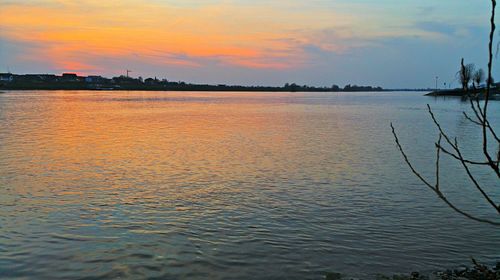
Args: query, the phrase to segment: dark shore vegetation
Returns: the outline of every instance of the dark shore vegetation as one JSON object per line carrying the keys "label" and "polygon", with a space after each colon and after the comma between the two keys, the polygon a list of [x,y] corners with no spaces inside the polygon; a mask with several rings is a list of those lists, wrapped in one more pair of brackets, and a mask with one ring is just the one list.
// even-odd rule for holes
{"label": "dark shore vegetation", "polygon": [[[493,267],[489,267],[478,263],[476,260],[472,259],[473,265],[472,267],[465,266],[461,266],[454,269],[449,269],[442,271],[438,271],[426,273],[416,272],[412,272],[408,274],[398,274],[390,276],[381,274],[377,274],[373,279],[380,280],[496,280],[500,279],[500,261]],[[325,276],[325,280],[353,280],[358,278],[349,277],[340,273],[332,272],[328,272]]]}
{"label": "dark shore vegetation", "polygon": [[[478,89],[473,89],[466,91],[462,89],[455,89],[443,90],[433,91],[425,95],[430,96],[436,96],[453,97],[451,96],[458,97],[467,97],[470,95],[476,96],[480,98],[480,99],[484,99],[484,95],[485,91],[483,88],[476,88]],[[496,86],[491,88],[490,94],[491,94],[490,98],[495,99],[497,99],[500,95],[500,85],[496,85]]]}
{"label": "dark shore vegetation", "polygon": [[61,76],[42,74],[33,74],[19,75],[8,73],[0,73],[0,89],[7,90],[120,90],[161,91],[243,91],[266,92],[336,92],[385,91],[380,87],[351,85],[349,84],[342,88],[336,85],[329,87],[319,87],[303,85],[299,85],[295,83],[288,83],[281,87],[273,86],[252,86],[230,85],[220,84],[216,85],[187,83],[183,82],[169,81],[165,79],[149,78],[145,79],[122,76],[109,79],[101,76],[90,76],[84,77],[69,73],[65,73]]}
{"label": "dark shore vegetation", "polygon": [[[480,68],[476,70],[476,67],[474,63],[465,64],[462,57],[460,68],[456,75],[460,82],[461,88],[439,90],[437,89],[425,95],[428,96],[449,96],[470,97],[482,99],[485,99],[487,91],[490,99],[498,99],[500,92],[500,83],[495,83],[489,68],[488,72],[490,76],[486,80],[484,70]],[[486,85],[482,83],[486,81]]]}

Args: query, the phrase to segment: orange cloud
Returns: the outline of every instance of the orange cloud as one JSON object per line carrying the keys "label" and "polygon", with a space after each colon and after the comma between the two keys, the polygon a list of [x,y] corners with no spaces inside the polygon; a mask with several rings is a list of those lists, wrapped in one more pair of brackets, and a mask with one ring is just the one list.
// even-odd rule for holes
{"label": "orange cloud", "polygon": [[[287,8],[273,2],[256,4],[236,5],[226,1],[216,4],[178,5],[149,1],[128,0],[114,1],[87,0],[73,1],[38,0],[7,5],[0,10],[0,20],[1,36],[16,41],[34,43],[41,46],[37,53],[25,54],[32,59],[45,59],[63,69],[85,71],[97,69],[90,61],[102,57],[117,59],[137,57],[146,63],[176,65],[186,67],[199,67],[201,61],[216,61],[221,64],[234,65],[249,68],[260,68],[281,69],[301,67],[307,59],[307,54],[303,49],[303,45],[314,44],[327,51],[342,51],[349,47],[346,43],[334,39],[339,38],[349,38],[349,34],[331,39],[326,39],[316,31],[330,28],[341,27],[350,24],[357,24],[355,18],[334,13],[330,10],[318,10],[304,11],[296,0],[286,4]],[[294,40],[281,40],[281,38],[294,38]]]}

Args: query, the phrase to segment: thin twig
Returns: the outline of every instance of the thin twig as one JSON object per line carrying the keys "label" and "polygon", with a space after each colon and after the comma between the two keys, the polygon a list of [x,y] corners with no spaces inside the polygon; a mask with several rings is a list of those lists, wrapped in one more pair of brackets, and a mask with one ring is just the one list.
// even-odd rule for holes
{"label": "thin twig", "polygon": [[405,161],[412,171],[425,185],[431,189],[431,190],[436,191],[436,189],[421,175],[419,173],[413,166],[409,160],[400,143],[394,128],[393,124],[391,122],[390,127],[391,125],[393,136],[394,134],[395,141],[400,151],[403,156]]}
{"label": "thin twig", "polygon": [[[472,97],[469,98],[471,105],[471,107],[476,116],[476,118],[480,121],[476,121],[471,118],[464,112],[463,113],[468,120],[483,127],[483,129],[485,125],[488,129],[490,133],[496,141],[500,144],[500,139],[490,124],[488,120],[482,117],[483,111],[479,103],[479,98],[477,97],[474,98],[476,102],[477,106],[477,109],[473,101]],[[499,177],[500,177],[500,173],[498,161],[496,163],[492,161],[489,161],[489,164]],[[484,148],[484,144],[483,142],[483,146]]]}
{"label": "thin twig", "polygon": [[440,192],[440,172],[439,174],[440,168],[440,156],[442,136],[443,135],[439,134],[438,142],[436,144],[436,182],[435,187],[436,191]]}
{"label": "thin twig", "polygon": [[471,122],[480,126],[484,125],[479,121],[474,120],[470,117],[468,115],[466,112],[463,112],[463,114],[467,120],[471,121]]}
{"label": "thin twig", "polygon": [[495,132],[491,126],[488,120],[486,120],[486,124],[490,131],[490,132],[496,141],[500,143],[500,139]]}
{"label": "thin twig", "polygon": [[[456,159],[457,160],[461,160],[458,156],[450,152],[441,145],[436,144],[436,148],[437,146],[441,151],[450,156]],[[476,165],[489,165],[489,163],[487,162],[480,162],[463,159],[465,160],[463,161],[469,164]]]}

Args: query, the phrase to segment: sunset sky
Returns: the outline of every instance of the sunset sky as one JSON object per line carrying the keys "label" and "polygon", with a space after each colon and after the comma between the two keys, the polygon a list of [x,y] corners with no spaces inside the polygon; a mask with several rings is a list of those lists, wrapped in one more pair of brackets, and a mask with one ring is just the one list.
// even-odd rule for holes
{"label": "sunset sky", "polygon": [[[29,73],[49,73],[74,72],[84,75],[98,74],[111,77],[125,74],[126,69],[132,70],[132,76],[155,77],[199,83],[211,83],[281,85],[287,82],[323,86],[353,84],[379,85],[385,87],[434,87],[435,76],[440,76],[440,84],[453,82],[461,57],[481,67],[486,68],[488,25],[490,2],[485,0],[424,0],[412,1],[390,0],[224,0],[152,0],[148,1],[128,0],[81,0],[77,1],[57,0],[0,0],[0,72]],[[494,71],[494,76],[500,79],[498,67]]]}

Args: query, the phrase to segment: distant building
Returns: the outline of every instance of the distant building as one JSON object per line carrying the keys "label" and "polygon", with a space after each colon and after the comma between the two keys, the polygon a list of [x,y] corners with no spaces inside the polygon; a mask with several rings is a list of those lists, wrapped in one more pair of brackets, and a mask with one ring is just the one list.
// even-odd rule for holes
{"label": "distant building", "polygon": [[78,77],[76,73],[63,73],[62,75],[62,79],[66,81],[77,81],[78,79]]}
{"label": "distant building", "polygon": [[14,78],[13,74],[9,73],[0,73],[0,81],[5,82],[12,82]]}
{"label": "distant building", "polygon": [[35,81],[40,81],[41,79],[40,75],[38,74],[23,74],[25,75],[21,75],[18,77],[24,80]]}
{"label": "distant building", "polygon": [[107,79],[101,76],[91,76],[93,75],[85,77],[85,82],[88,83],[101,83],[106,81]]}
{"label": "distant building", "polygon": [[55,81],[57,80],[57,76],[52,74],[40,74],[42,75],[38,75],[39,79],[40,79],[44,81]]}
{"label": "distant building", "polygon": [[132,78],[133,77],[128,77],[121,75],[123,76],[117,77],[113,77],[111,82],[117,84],[128,85],[132,85],[143,84],[143,82],[141,80]]}
{"label": "distant building", "polygon": [[156,76],[153,80],[153,78],[148,78],[144,80],[144,83],[147,85],[157,85],[161,82],[157,79],[156,80]]}

